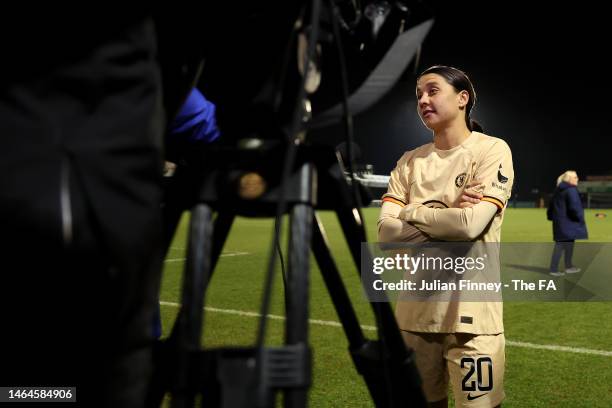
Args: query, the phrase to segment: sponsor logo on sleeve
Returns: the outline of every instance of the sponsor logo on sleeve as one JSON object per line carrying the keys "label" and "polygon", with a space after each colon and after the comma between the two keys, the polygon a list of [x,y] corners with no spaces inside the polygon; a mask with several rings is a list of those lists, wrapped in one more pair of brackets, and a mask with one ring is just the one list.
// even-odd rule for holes
{"label": "sponsor logo on sleeve", "polygon": [[502,168],[502,164],[500,164],[497,175],[498,181],[503,184],[504,184],[508,181],[508,177],[504,176],[501,172]]}

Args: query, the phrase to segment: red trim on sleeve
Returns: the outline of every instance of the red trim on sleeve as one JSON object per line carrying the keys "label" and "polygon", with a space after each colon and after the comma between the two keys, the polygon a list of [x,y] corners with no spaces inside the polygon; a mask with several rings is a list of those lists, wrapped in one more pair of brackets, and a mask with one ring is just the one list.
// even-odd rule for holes
{"label": "red trim on sleeve", "polygon": [[389,202],[402,206],[402,207],[406,205],[407,204],[402,201],[393,197],[387,196],[385,197],[383,197],[382,202]]}
{"label": "red trim on sleeve", "polygon": [[485,196],[481,199],[484,201],[490,202],[494,204],[498,207],[498,212],[503,210],[505,206],[505,205],[502,201],[495,197],[489,196]]}

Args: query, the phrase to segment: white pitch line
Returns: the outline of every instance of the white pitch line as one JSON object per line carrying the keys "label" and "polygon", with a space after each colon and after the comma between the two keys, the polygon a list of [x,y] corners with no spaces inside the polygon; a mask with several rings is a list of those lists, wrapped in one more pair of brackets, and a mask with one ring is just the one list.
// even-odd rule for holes
{"label": "white pitch line", "polygon": [[[219,256],[222,257],[228,257],[239,256],[248,255],[251,253],[245,252],[229,252],[227,253],[223,253]],[[185,258],[172,258],[164,260],[164,262],[168,263],[184,261],[187,259]]]}
{"label": "white pitch line", "polygon": [[513,341],[507,340],[506,344],[517,347],[529,348],[534,349],[542,349],[554,351],[572,352],[573,353],[584,354],[597,355],[611,357],[612,355],[612,351],[601,350],[591,349],[576,347],[563,346],[559,345],[546,345],[530,343],[529,342]]}
{"label": "white pitch line", "polygon": [[223,253],[219,256],[222,257],[227,257],[238,256],[249,255],[249,253],[247,252],[229,252],[227,253]]}
{"label": "white pitch line", "polygon": [[[597,355],[601,356],[612,357],[612,351],[600,350],[576,347],[565,346],[550,344],[538,344],[518,341],[506,340],[506,344],[510,346],[533,349],[541,349],[545,350],[567,352],[580,354]],[[203,308],[207,311],[241,316],[254,317],[261,317],[260,313],[254,312],[208,307]],[[308,319],[311,324],[336,327],[342,327],[341,323],[334,321],[314,319]],[[285,321],[285,316],[268,314],[268,319]],[[160,301],[160,305],[175,307],[180,307],[180,304],[173,302]],[[361,325],[361,329],[368,331],[375,331],[377,327],[369,325]]]}

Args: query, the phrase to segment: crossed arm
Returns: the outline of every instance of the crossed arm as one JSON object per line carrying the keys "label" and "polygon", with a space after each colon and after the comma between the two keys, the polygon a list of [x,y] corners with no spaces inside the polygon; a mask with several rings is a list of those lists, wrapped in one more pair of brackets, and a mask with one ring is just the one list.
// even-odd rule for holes
{"label": "crossed arm", "polygon": [[487,201],[481,201],[482,195],[478,193],[466,191],[458,208],[430,208],[420,204],[411,204],[404,206],[388,201],[383,202],[380,216],[378,220],[378,239],[382,242],[398,241],[409,242],[424,242],[432,239],[448,241],[471,241],[480,236],[497,212],[498,208],[495,204]]}

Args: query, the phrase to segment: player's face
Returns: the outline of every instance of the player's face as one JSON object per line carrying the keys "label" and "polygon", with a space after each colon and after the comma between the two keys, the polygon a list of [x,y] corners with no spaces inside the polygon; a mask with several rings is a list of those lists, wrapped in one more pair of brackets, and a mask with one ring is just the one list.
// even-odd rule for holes
{"label": "player's face", "polygon": [[434,130],[446,126],[459,118],[459,120],[464,120],[465,116],[465,111],[461,108],[466,106],[469,97],[466,91],[458,92],[440,75],[431,73],[423,76],[418,80],[416,90],[418,114],[427,128]]}

